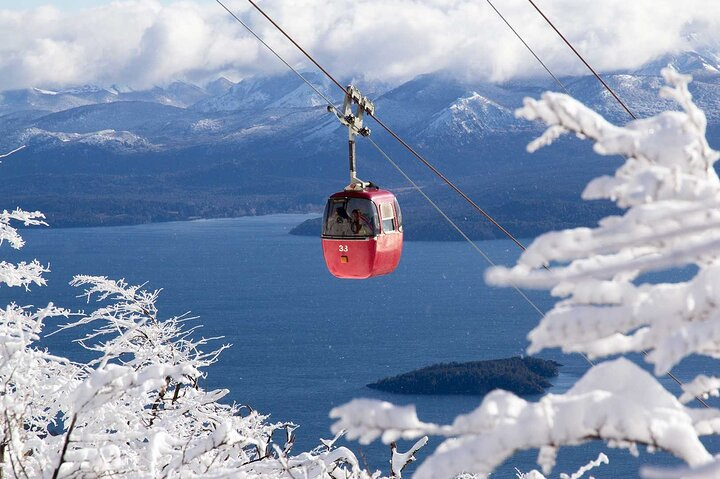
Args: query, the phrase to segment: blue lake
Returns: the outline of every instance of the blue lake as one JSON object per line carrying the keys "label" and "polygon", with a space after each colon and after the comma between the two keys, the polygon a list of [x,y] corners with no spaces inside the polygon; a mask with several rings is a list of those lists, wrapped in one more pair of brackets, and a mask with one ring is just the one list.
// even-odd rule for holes
{"label": "blue lake", "polygon": [[[3,260],[36,259],[51,265],[47,288],[34,287],[29,293],[17,288],[0,288],[0,302],[43,305],[49,301],[73,309],[93,307],[74,297],[82,292],[67,285],[74,274],[104,275],[163,290],[159,302],[161,318],[191,312],[203,326],[198,335],[225,337],[221,341],[233,345],[208,372],[205,388],[229,388],[229,400],[248,405],[271,416],[272,421],[290,421],[302,426],[297,430],[296,453],[316,446],[320,437],[330,437],[329,409],[357,397],[381,398],[398,404],[415,403],[421,420],[447,423],[456,415],[477,408],[481,398],[458,396],[402,396],[370,390],[365,385],[378,379],[435,363],[498,358],[524,354],[526,335],[539,319],[538,314],[512,289],[490,288],[483,283],[486,262],[464,242],[406,242],[400,265],[394,274],[363,281],[337,280],[326,271],[318,238],[290,236],[287,231],[308,217],[301,215],[270,216],[119,227],[66,229],[35,229],[22,231],[28,245],[19,253],[3,247]],[[561,472],[571,473],[605,450],[612,464],[592,471],[594,477],[635,478],[640,464],[668,464],[674,461],[663,454],[648,455],[643,449],[639,460],[622,451],[596,444],[562,450],[553,478]],[[584,359],[549,351],[539,355],[564,364],[551,392],[563,392],[588,369]],[[498,264],[512,264],[519,254],[509,241],[485,241],[478,244]],[[515,455],[494,477],[515,477],[514,466],[526,472],[535,467],[535,451]],[[378,442],[361,448],[370,466],[387,471],[388,448]],[[716,363],[693,357],[674,371],[683,380],[698,372],[711,373]],[[46,341],[55,353],[80,355],[66,331]],[[548,310],[554,301],[544,292],[527,293],[542,310]],[[662,379],[667,388],[678,391],[673,383]],[[356,443],[347,444],[358,453],[361,449]],[[418,453],[421,461],[431,450]],[[53,331],[55,324],[48,324],[45,331]],[[431,438],[432,448],[441,440]]]}

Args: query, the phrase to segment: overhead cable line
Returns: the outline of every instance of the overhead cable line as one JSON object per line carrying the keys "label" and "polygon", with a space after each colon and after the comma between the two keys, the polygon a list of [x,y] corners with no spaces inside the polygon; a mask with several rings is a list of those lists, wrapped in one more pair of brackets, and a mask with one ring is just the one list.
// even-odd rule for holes
{"label": "overhead cable line", "polygon": [[[428,196],[417,183],[412,180],[405,172],[375,141],[368,137],[366,137],[370,143],[428,202],[471,246],[476,252],[482,256],[489,265],[496,266],[496,264],[443,210],[443,209]],[[337,109],[331,100],[321,92],[301,74],[294,68],[275,50],[264,41],[244,22],[226,7],[220,0],[215,0],[246,29],[288,67],[313,90],[325,100],[330,108]],[[542,317],[544,317],[542,310],[520,289],[516,286],[512,285],[514,290]],[[413,151],[411,147],[398,137],[396,137],[400,142]],[[592,366],[593,364],[586,356],[585,358]],[[428,165],[431,169],[435,169],[429,163]],[[499,224],[495,223],[499,228],[503,229]],[[325,71],[319,64],[318,67]],[[521,244],[519,247],[524,248]],[[272,21],[269,17],[265,17]],[[344,87],[340,87],[345,91]],[[460,191],[460,194],[465,194]],[[470,199],[465,196],[470,202]]]}
{"label": "overhead cable line", "polygon": [[[429,197],[417,183],[413,181],[397,163],[371,138],[365,137],[378,151],[429,203],[470,245],[489,265],[496,266],[495,262],[456,224],[442,208]],[[265,42],[244,22],[229,10],[220,0],[215,0],[246,29],[287,66],[302,80],[325,100],[330,108],[337,110],[332,101],[322,93],[294,68],[275,50]],[[512,285],[513,289],[537,312],[540,317],[545,316],[541,309],[519,287]],[[398,136],[394,135],[397,140],[421,158],[414,150]],[[582,356],[591,366],[595,365],[588,357],[581,353]],[[427,162],[428,167],[444,178],[444,176]],[[455,189],[465,198],[472,203],[472,201],[458,189]],[[504,231],[506,231],[491,218],[489,218],[493,223]],[[516,242],[524,251],[524,246]],[[346,91],[339,83],[335,82],[341,88]],[[388,131],[393,134],[392,129]],[[326,71],[318,65],[324,72]]]}
{"label": "overhead cable line", "polygon": [[532,0],[528,0],[529,2],[561,38],[566,44],[593,74],[604,87],[634,120],[638,118],[633,113],[605,81],[601,77],[575,48],[571,43],[556,27],[553,23]]}
{"label": "overhead cable line", "polygon": [[[600,82],[612,95],[633,119],[637,118],[589,64],[579,53],[566,38],[537,6],[532,0],[528,0],[539,13],[580,59]],[[486,0],[487,2],[531,53],[535,58],[569,96],[570,94],[564,86],[535,53],[532,49],[506,19],[497,9],[490,0]],[[681,387],[685,384],[673,374],[672,371],[668,371],[666,375]],[[694,398],[706,408],[710,407],[708,403],[699,396]],[[642,354],[647,357],[649,353],[643,349]],[[591,360],[583,355],[588,362],[592,365]]]}
{"label": "overhead cable line", "polygon": [[[368,140],[378,151],[425,199],[470,245],[474,249],[492,266],[496,266],[496,264],[449,216],[424,192],[420,186],[411,179],[395,161],[373,140],[368,137]],[[527,294],[514,284],[510,284],[512,288],[538,313],[541,318],[545,318],[545,313],[531,300]],[[684,384],[680,379],[676,377],[672,371],[668,371],[666,375],[682,388]],[[591,367],[595,366],[594,362],[586,355],[580,351],[580,355]],[[706,408],[710,408],[709,404],[699,396],[694,398]],[[644,350],[641,352],[648,357],[648,352]]]}
{"label": "overhead cable line", "polygon": [[[497,266],[495,262],[448,216],[437,203],[434,202],[422,189],[417,183],[413,181],[399,165],[394,161],[390,157],[375,141],[368,137],[368,140],[378,151],[425,199],[470,245],[479,254],[484,258],[489,265],[493,266]],[[511,287],[536,311],[541,318],[545,318],[545,314],[529,297],[529,296],[516,285],[511,282]],[[585,354],[580,352],[579,355],[592,367],[596,365]]]}
{"label": "overhead cable line", "polygon": [[224,9],[251,34],[277,58],[293,72],[323,99],[327,102],[329,106],[335,107],[332,101],[309,81],[296,69],[292,66],[275,50],[268,44],[251,28],[226,6],[220,0],[216,0],[219,5]]}
{"label": "overhead cable line", "polygon": [[[457,186],[405,141],[394,131],[373,113],[368,113],[380,126],[437,176],[457,193],[477,211],[517,245],[523,251],[527,248],[513,235],[501,225],[488,213],[470,198]],[[343,92],[343,94],[348,94],[346,88],[339,83],[318,61],[303,48],[262,9],[252,0],[247,1],[271,23]],[[222,5],[221,0],[216,1]]]}
{"label": "overhead cable line", "polygon": [[[430,204],[491,266],[496,266],[496,263],[474,242],[468,236],[422,189],[419,185],[412,180],[402,169],[375,141],[366,136],[368,140],[378,151]],[[220,0],[215,0],[229,13],[247,30],[256,38],[313,90],[324,99],[330,108],[337,109],[331,100],[321,92],[301,74],[294,68],[275,50],[259,37],[251,27],[250,27],[224,5]],[[545,316],[541,309],[521,290],[517,286],[512,286],[540,316]],[[488,217],[493,223],[508,235],[512,237],[503,227],[490,217]],[[413,152],[415,151],[398,136],[394,135],[396,139]],[[430,164],[426,165],[443,178],[446,178]],[[345,89],[328,74],[323,68],[318,65],[331,79],[345,91]],[[474,204],[461,190],[456,189],[465,199]],[[274,25],[276,25],[274,21],[264,14]],[[524,251],[525,247],[521,244],[517,243]],[[382,124],[392,134],[394,133]],[[446,179],[455,189],[456,187],[450,182]],[[416,155],[421,158],[420,155],[415,152]]]}
{"label": "overhead cable line", "polygon": [[526,48],[554,80],[565,92],[566,94],[570,95],[570,93],[564,85],[553,73],[549,68],[539,57],[535,52],[523,38],[502,14],[494,5],[490,0],[486,0],[487,2],[508,27],[523,44]]}
{"label": "overhead cable line", "polygon": [[[498,266],[448,215],[447,215],[440,206],[431,199],[416,182],[411,179],[406,173],[375,141],[368,137],[367,139],[390,164],[413,186],[415,190],[419,192],[425,199],[470,245],[477,253],[481,255],[490,266]],[[511,283],[512,288],[543,318],[544,314],[540,309],[520,288]]]}
{"label": "overhead cable line", "polygon": [[[475,203],[439,171],[418,153],[400,137],[373,114],[369,114],[376,122],[446,183],[466,200],[524,251],[525,247],[521,243]],[[394,166],[401,174],[441,215],[492,267],[496,264],[464,232],[389,156],[384,151],[378,144],[368,137],[368,141],[380,152],[382,156]],[[244,22],[224,5],[220,0],[216,0],[224,9],[289,68],[314,91],[327,102],[328,106],[334,110],[338,111],[333,102],[286,61]],[[347,90],[299,45],[261,9],[252,0],[248,0],[259,12],[279,30],[334,83],[347,95]],[[518,286],[512,285],[515,290],[542,318],[546,316],[539,308]],[[682,382],[669,371],[668,376],[674,380],[678,385],[683,386]],[[710,407],[701,397],[695,398],[708,409]],[[583,358],[593,367],[594,363],[584,354],[580,353]],[[547,265],[543,267],[548,270]]]}
{"label": "overhead cable line", "polygon": [[[274,26],[295,46],[309,59],[313,62],[314,65],[318,68],[340,89],[341,89],[345,95],[347,92],[346,88],[342,85],[303,48],[289,35],[268,15],[252,0],[247,1],[260,13]],[[215,0],[219,3],[221,1]]]}

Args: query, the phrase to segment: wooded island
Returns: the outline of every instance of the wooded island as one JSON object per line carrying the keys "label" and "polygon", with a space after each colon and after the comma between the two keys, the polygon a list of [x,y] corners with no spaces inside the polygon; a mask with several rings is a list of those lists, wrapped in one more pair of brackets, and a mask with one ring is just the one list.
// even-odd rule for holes
{"label": "wooded island", "polygon": [[477,361],[461,363],[453,362],[433,365],[395,376],[382,379],[366,386],[373,389],[402,394],[441,394],[484,395],[495,389],[503,389],[519,395],[541,394],[552,385],[548,379],[557,376],[561,365],[555,361],[529,357],[513,357],[502,359]]}

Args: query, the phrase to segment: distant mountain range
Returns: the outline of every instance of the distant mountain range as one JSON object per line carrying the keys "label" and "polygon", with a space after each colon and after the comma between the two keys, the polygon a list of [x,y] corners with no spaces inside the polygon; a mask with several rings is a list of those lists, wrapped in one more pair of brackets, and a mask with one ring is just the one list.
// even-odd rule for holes
{"label": "distant mountain range", "polygon": [[[272,77],[247,79],[235,84],[223,77],[203,87],[181,82],[140,92],[116,85],[106,88],[87,86],[56,91],[40,88],[0,92],[0,154],[26,144],[26,148],[3,161],[0,171],[6,179],[0,187],[5,207],[45,208],[53,225],[119,224],[199,217],[318,210],[327,196],[347,183],[346,132],[326,109],[324,101],[292,73]],[[607,205],[579,206],[579,193],[591,177],[612,171],[618,160],[596,157],[587,145],[568,137],[557,146],[528,156],[525,144],[542,130],[539,125],[514,118],[514,111],[526,96],[537,97],[544,91],[560,89],[553,81],[536,79],[498,84],[461,81],[442,71],[392,87],[379,83],[355,82],[375,100],[377,115],[470,192],[472,196],[524,234],[536,234],[540,228],[588,222],[609,211]],[[690,90],[708,117],[710,145],[720,148],[720,56],[711,52],[690,52],[661,58],[633,72],[616,72],[603,76],[636,115],[644,117],[675,106],[657,96],[663,82],[658,71],[668,63],[695,77]],[[435,215],[366,141],[358,144],[360,176],[397,189],[405,206],[418,226],[438,221]],[[370,120],[374,139],[455,216],[473,223],[478,236],[490,235],[460,203]],[[561,78],[570,93],[614,122],[627,123],[628,116],[592,76]],[[343,97],[321,74],[303,73],[314,85],[340,105]]]}

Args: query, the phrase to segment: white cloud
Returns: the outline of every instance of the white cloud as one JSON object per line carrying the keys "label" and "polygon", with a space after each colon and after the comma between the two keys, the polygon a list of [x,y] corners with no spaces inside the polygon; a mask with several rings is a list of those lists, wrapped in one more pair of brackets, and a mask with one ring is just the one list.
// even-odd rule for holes
{"label": "white cloud", "polygon": [[[285,68],[215,2],[168,2],[131,0],[68,12],[47,6],[24,11],[0,10],[0,89],[94,83],[106,85],[117,83],[142,88],[179,79],[198,81],[223,74],[238,78],[251,74],[280,71]],[[339,76],[360,75],[387,81],[402,81],[422,73],[448,68],[461,76],[499,81],[519,76],[540,75],[543,70],[483,0],[460,0],[285,0],[260,3],[303,45]],[[636,67],[664,53],[709,45],[716,51],[720,45],[713,34],[720,29],[720,3],[715,0],[683,0],[681,7],[676,0],[585,0],[537,0],[538,4],[593,65],[602,70]],[[526,0],[496,0],[496,5],[556,74],[584,73],[584,68]],[[309,64],[246,2],[233,0],[228,4],[291,62],[300,66]]]}

